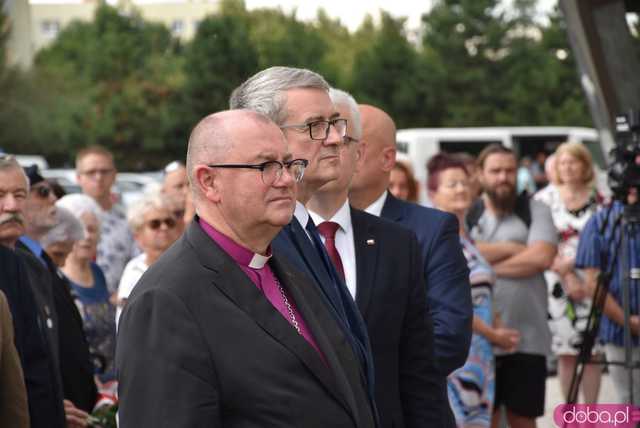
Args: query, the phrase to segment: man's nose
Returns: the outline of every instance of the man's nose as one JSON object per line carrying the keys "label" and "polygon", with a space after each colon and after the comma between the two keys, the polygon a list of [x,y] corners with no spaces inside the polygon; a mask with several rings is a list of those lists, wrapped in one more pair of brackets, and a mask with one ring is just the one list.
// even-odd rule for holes
{"label": "man's nose", "polygon": [[0,212],[16,212],[20,211],[18,201],[12,193],[8,193],[0,200],[1,206]]}
{"label": "man's nose", "polygon": [[323,142],[323,144],[328,145],[339,145],[343,143],[344,136],[339,132],[335,125],[331,124],[329,124],[329,132],[327,137]]}

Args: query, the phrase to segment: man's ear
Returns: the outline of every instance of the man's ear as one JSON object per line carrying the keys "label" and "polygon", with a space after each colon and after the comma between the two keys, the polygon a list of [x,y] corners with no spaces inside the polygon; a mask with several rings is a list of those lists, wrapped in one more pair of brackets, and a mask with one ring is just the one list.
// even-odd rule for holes
{"label": "man's ear", "polygon": [[356,153],[356,158],[355,169],[354,174],[360,171],[361,170],[364,163],[364,155],[366,148],[366,143],[361,141],[361,142],[354,144],[357,144]]}
{"label": "man's ear", "polygon": [[219,202],[221,198],[219,173],[216,169],[207,167],[206,165],[199,165],[195,167],[194,174],[194,182],[196,193],[201,195],[208,200],[212,202]]}
{"label": "man's ear", "polygon": [[388,146],[388,147],[383,148],[382,153],[381,151],[382,157],[381,159],[382,163],[382,168],[384,172],[390,172],[393,168],[395,164],[396,160],[396,151],[395,147]]}

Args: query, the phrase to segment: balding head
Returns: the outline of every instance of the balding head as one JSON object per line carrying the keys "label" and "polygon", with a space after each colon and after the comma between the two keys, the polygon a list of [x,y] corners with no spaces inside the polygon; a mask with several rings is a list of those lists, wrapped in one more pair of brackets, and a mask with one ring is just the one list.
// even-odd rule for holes
{"label": "balding head", "polygon": [[395,154],[396,128],[393,120],[385,111],[370,105],[359,105],[362,127],[362,141],[365,145],[362,163],[351,184],[350,197],[355,207],[361,209],[365,208],[379,197],[387,188],[389,184],[389,175],[395,163]]}
{"label": "balding head", "polygon": [[230,110],[212,114],[202,119],[192,131],[189,139],[186,164],[189,182],[194,194],[198,198],[198,188],[195,184],[194,170],[196,165],[204,163],[210,164],[223,163],[228,153],[233,147],[234,137],[242,127],[251,126],[257,124],[263,125],[272,123],[265,115],[249,110]]}

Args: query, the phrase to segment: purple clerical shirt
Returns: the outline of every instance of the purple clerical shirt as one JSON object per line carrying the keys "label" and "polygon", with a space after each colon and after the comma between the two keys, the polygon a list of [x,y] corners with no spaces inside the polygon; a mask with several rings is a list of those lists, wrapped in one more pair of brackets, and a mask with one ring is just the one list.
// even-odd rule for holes
{"label": "purple clerical shirt", "polygon": [[[268,263],[267,263],[271,256],[269,248],[269,255],[265,256],[255,253],[244,247],[238,244],[228,237],[217,230],[202,219],[199,219],[199,224],[208,236],[216,242],[237,264],[247,275],[258,289],[262,291],[267,299],[290,324],[292,324],[291,316],[285,304],[275,276]],[[324,362],[324,355],[320,350],[305,322],[295,305],[295,303],[289,293],[285,291],[286,295],[300,330],[300,333],[307,341],[320,355]]]}

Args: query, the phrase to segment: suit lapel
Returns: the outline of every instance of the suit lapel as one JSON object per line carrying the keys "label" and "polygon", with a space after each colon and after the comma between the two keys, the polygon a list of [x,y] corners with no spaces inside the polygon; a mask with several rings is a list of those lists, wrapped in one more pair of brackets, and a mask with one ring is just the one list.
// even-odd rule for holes
{"label": "suit lapel", "polygon": [[[274,257],[270,263],[275,273],[292,297],[298,310],[312,334],[317,345],[324,355],[329,368],[319,358],[316,351],[303,339],[305,347],[299,350],[301,354],[312,353],[315,358],[308,358],[303,361],[325,386],[353,416],[356,405],[352,393],[346,381],[346,376],[342,375],[343,367],[340,361],[345,358],[342,354],[348,346],[348,342],[341,340],[342,345],[336,343],[335,337],[331,337],[326,333],[330,328],[332,332],[344,336],[336,324],[328,315],[327,309],[321,301],[318,294],[311,292],[310,284],[306,283],[305,279],[295,273]],[[353,354],[347,358],[354,359]],[[332,324],[335,328],[331,329]]]}
{"label": "suit lapel", "polygon": [[381,217],[384,218],[390,219],[397,222],[402,220],[404,217],[404,208],[401,202],[390,193],[388,193],[386,198],[385,203],[381,212]]}
{"label": "suit lapel", "polygon": [[380,244],[377,240],[374,227],[367,220],[365,214],[358,210],[351,208],[351,215],[354,237],[356,264],[357,291],[356,296],[356,303],[364,318],[366,319],[369,305],[375,284],[375,280],[378,255],[378,249]]}
{"label": "suit lapel", "polygon": [[[296,218],[294,217],[291,223],[285,229],[289,236],[293,244],[302,256],[308,269],[312,274],[317,283],[321,285],[332,283],[334,282],[324,267],[325,265],[314,245],[309,238],[306,231],[300,224]],[[335,295],[330,297],[335,299]]]}
{"label": "suit lapel", "polygon": [[[309,303],[300,292],[297,284],[302,280],[273,259],[270,263],[282,285],[292,296],[297,308],[314,335],[318,345],[331,364],[330,370],[316,351],[291,325],[237,265],[234,260],[203,232],[195,218],[187,231],[186,236],[203,267],[210,271],[212,284],[252,319],[263,330],[299,358],[308,369],[347,410],[353,413],[353,407],[349,405],[345,396],[344,386],[339,384],[333,374],[339,365],[334,352],[313,313],[318,313],[309,309]],[[313,302],[314,305],[321,302]]]}

